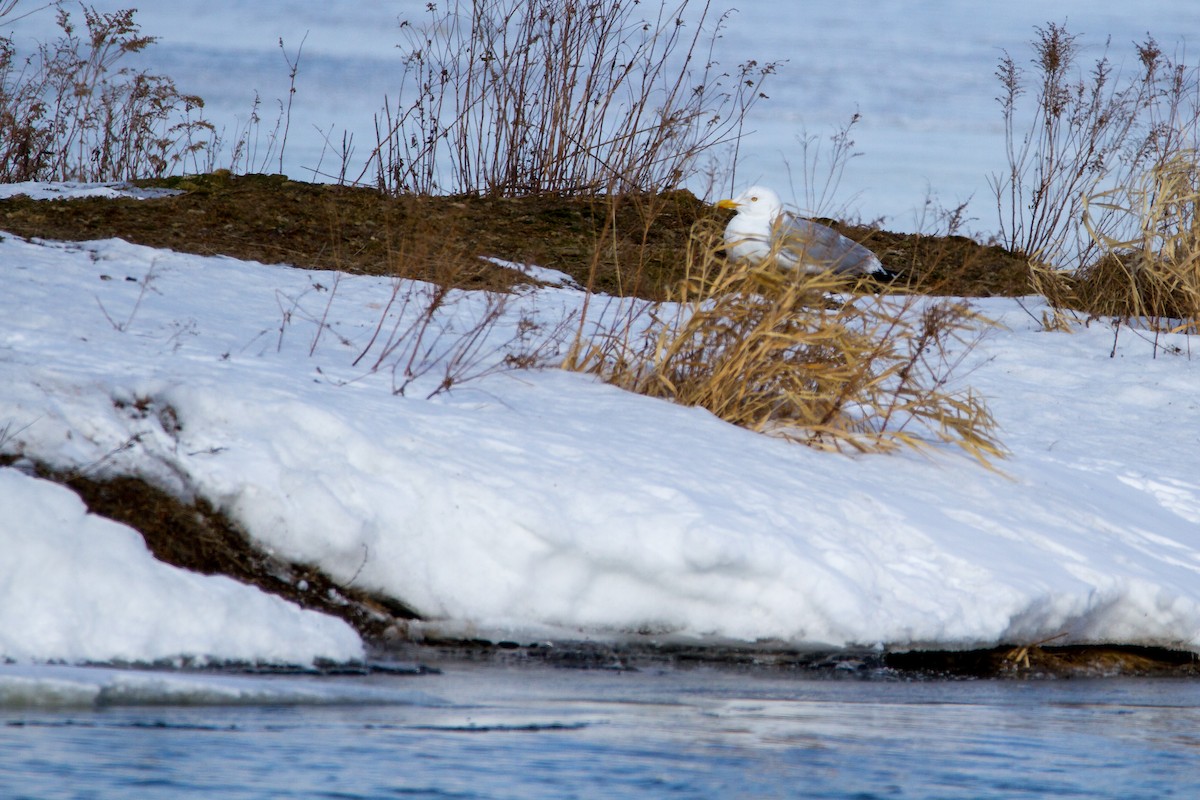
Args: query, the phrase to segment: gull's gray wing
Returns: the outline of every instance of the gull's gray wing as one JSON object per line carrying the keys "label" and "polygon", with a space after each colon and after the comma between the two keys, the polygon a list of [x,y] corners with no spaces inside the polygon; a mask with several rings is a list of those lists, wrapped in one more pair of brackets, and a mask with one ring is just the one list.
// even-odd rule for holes
{"label": "gull's gray wing", "polygon": [[793,261],[797,265],[820,270],[829,269],[845,274],[865,275],[884,271],[881,262],[869,249],[840,234],[833,229],[810,220],[787,214],[780,219],[773,232],[773,237],[778,243],[782,257]]}

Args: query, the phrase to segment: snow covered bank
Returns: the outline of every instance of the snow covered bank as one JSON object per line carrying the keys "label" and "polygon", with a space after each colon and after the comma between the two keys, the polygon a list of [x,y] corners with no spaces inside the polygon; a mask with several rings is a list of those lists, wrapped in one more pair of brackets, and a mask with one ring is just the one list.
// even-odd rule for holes
{"label": "snow covered bank", "polygon": [[[1012,456],[998,475],[954,452],[852,458],[821,453],[732,427],[703,412],[637,396],[558,370],[498,373],[425,401],[423,390],[394,396],[392,377],[350,364],[371,336],[394,285],[387,279],[342,276],[166,252],[110,241],[81,244],[29,243],[6,236],[0,244],[0,450],[93,475],[140,474],[180,494],[201,495],[242,524],[261,545],[290,560],[315,563],[339,580],[394,595],[429,618],[428,629],[460,635],[626,636],[640,633],[818,645],[985,646],[1004,641],[1123,642],[1200,647],[1200,367],[1185,355],[1150,358],[1150,345],[1125,332],[1111,359],[1112,331],[1099,324],[1073,335],[1047,333],[1012,299],[980,301],[982,312],[1003,322],[972,355],[969,383],[991,402]],[[83,513],[70,492],[49,488],[37,524],[18,525],[5,513],[0,532],[27,601],[36,604],[69,568],[39,545],[12,546],[23,537],[50,537],[60,518]],[[234,633],[213,647],[261,646],[263,658],[289,642],[313,655],[350,652],[339,631],[289,611],[229,599],[242,622],[280,632],[270,640]],[[544,288],[512,297],[495,335],[507,342],[523,318],[551,324],[581,304],[578,290]],[[63,659],[21,614],[0,616],[0,655]],[[83,613],[66,598],[59,624],[92,626],[93,652],[119,649],[107,615]],[[178,621],[172,606],[192,583],[163,583],[148,605],[165,611],[147,625]],[[74,584],[102,588],[130,557],[94,561]],[[32,480],[5,469],[6,503],[31,490]],[[481,297],[458,294],[453,313],[478,318]],[[182,640],[159,640],[156,653],[186,647]]]}
{"label": "snow covered bank", "polygon": [[0,505],[5,516],[0,528],[0,657],[21,660],[106,661],[148,662],[186,658],[206,661],[261,661],[285,664],[310,664],[315,659],[346,661],[363,657],[356,633],[339,620],[303,610],[280,599],[221,576],[207,577],[155,561],[136,530],[87,513],[81,500],[67,488],[0,467]]}

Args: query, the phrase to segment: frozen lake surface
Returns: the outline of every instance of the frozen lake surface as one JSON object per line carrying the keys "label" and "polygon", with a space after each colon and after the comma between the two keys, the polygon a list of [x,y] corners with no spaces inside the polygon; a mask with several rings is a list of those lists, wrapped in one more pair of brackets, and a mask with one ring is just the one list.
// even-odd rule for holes
{"label": "frozen lake surface", "polygon": [[[620,672],[457,665],[437,674],[331,678],[195,676],[139,673],[70,669],[58,679],[59,695],[28,693],[18,702],[11,677],[0,667],[0,795],[11,798],[300,798],[456,797],[465,798],[668,797],[952,798],[1077,797],[1161,798],[1194,796],[1200,787],[1200,683],[1169,680],[1123,680],[902,682],[883,678],[807,679],[788,674],[710,669]],[[55,669],[41,666],[25,673],[51,679]],[[90,701],[80,686],[91,683],[102,688]],[[67,686],[81,689],[72,701]]]}

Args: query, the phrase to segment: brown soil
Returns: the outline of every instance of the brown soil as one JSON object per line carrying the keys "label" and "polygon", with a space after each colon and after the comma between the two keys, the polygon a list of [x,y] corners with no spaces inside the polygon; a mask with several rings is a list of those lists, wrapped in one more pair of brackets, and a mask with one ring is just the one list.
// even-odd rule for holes
{"label": "brown soil", "polygon": [[1125,677],[1190,678],[1200,677],[1200,656],[1195,653],[1162,648],[1108,645],[1021,648],[1010,646],[971,651],[915,651],[899,653],[848,650],[816,651],[771,647],[658,643],[633,641],[614,644],[591,642],[520,643],[514,642],[425,642],[392,642],[390,650],[408,661],[429,664],[468,661],[516,666],[547,666],[578,669],[635,670],[669,667],[677,668],[710,667],[748,671],[763,671],[809,677],[888,680],[893,679],[954,680],[979,679],[1011,679],[1022,680]]}
{"label": "brown soil", "polygon": [[1006,645],[992,649],[956,652],[942,651],[917,651],[889,654],[885,661],[890,668],[908,672],[915,672],[934,677],[1006,677],[1029,678],[1114,677],[1200,677],[1200,657],[1197,653],[1153,647],[1110,645],[1042,646],[1022,646]]}
{"label": "brown soil", "polygon": [[[0,201],[0,229],[22,236],[72,240],[118,237],[134,243],[186,252],[359,273],[418,277],[469,288],[504,289],[519,280],[518,274],[479,259],[483,255],[560,270],[602,292],[659,298],[682,277],[686,247],[695,225],[717,228],[730,216],[683,191],[657,196],[626,195],[616,199],[539,195],[514,198],[385,196],[368,189],[296,182],[279,175],[234,176],[220,171],[211,175],[149,181],[144,184],[184,190],[182,195],[148,200],[91,198],[48,202],[19,197]],[[971,296],[1028,294],[1027,259],[994,246],[984,246],[966,238],[900,234],[828,223],[876,251],[887,266],[899,274],[898,285],[929,293]]]}

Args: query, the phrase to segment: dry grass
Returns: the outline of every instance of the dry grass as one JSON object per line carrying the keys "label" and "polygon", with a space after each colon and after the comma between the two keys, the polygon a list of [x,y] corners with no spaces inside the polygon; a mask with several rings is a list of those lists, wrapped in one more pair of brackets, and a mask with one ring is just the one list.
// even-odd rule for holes
{"label": "dry grass", "polygon": [[[1200,221],[1195,213],[1200,194],[1200,159],[1195,151],[1179,152],[1166,161],[1152,166],[1145,174],[1126,187],[1100,192],[1089,198],[1084,211],[1084,223],[1101,248],[1105,256],[1081,276],[1086,286],[1110,284],[1111,288],[1084,298],[1091,311],[1119,317],[1145,319],[1154,330],[1200,334]],[[1136,229],[1131,237],[1119,238],[1101,230],[1092,223],[1092,209],[1096,207],[1131,218]]]}
{"label": "dry grass", "polygon": [[[1200,222],[1195,214],[1200,195],[1200,159],[1195,151],[1181,151],[1163,162],[1154,164],[1127,185],[1095,193],[1085,198],[1083,221],[1099,252],[1095,260],[1072,273],[1035,266],[1033,272],[1037,290],[1049,299],[1053,316],[1047,316],[1047,327],[1069,329],[1071,312],[1113,319],[1119,325],[1148,330],[1153,336],[1157,354],[1160,333],[1200,334]],[[1112,234],[1113,225],[1103,228],[1094,222],[1095,213],[1120,222],[1121,235]]]}
{"label": "dry grass", "polygon": [[369,373],[390,374],[393,394],[404,395],[415,387],[428,399],[483,377],[505,371],[545,366],[569,320],[552,330],[543,330],[537,321],[525,314],[511,327],[505,317],[510,297],[509,293],[481,290],[468,293],[452,288],[462,278],[454,273],[454,260],[434,260],[435,267],[443,271],[442,280],[427,283],[395,278],[371,336],[352,364],[365,367]]}
{"label": "dry grass", "polygon": [[[315,353],[322,338],[328,336],[357,351],[351,365],[371,374],[390,376],[392,393],[403,396],[415,391],[428,399],[470,382],[503,371],[545,366],[549,352],[555,352],[570,321],[546,328],[526,313],[514,322],[508,311],[512,297],[509,284],[501,281],[502,289],[479,285],[480,259],[466,256],[459,245],[468,233],[417,216],[407,237],[385,232],[385,256],[377,268],[391,277],[390,285],[377,295],[378,317],[366,341],[355,344],[331,320],[336,319],[341,279],[352,261],[337,234],[341,219],[338,208],[330,208],[329,256],[336,267],[331,279],[312,283],[297,294],[276,291],[281,313],[278,347],[300,328],[313,330],[307,347],[310,356]],[[496,267],[497,271],[516,276],[516,271]],[[424,279],[412,279],[415,271]]]}
{"label": "dry grass", "polygon": [[200,171],[210,168],[208,152],[214,127],[200,116],[203,99],[181,93],[170,78],[119,66],[122,58],[151,46],[155,39],[141,34],[132,9],[104,13],[83,5],[86,32],[79,36],[68,12],[56,3],[61,36],[55,43],[42,45],[33,57],[19,61],[11,38],[0,37],[0,181],[55,180],[102,181],[162,176],[178,168]]}
{"label": "dry grass", "polygon": [[668,302],[625,306],[593,335],[583,323],[565,368],[593,373],[622,388],[708,410],[733,424],[822,448],[878,453],[904,446],[924,449],[938,442],[955,444],[987,465],[1004,454],[985,403],[972,392],[953,390],[951,377],[968,352],[983,321],[963,303],[869,294],[867,281],[852,282],[831,272],[804,274],[725,260],[717,227],[700,224],[692,236],[686,257],[689,270]]}

